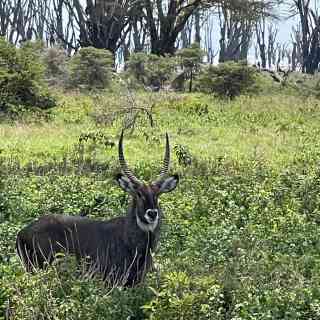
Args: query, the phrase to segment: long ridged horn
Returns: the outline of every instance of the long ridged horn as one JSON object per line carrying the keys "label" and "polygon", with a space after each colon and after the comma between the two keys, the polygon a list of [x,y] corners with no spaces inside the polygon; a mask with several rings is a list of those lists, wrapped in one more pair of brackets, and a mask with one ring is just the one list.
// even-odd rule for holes
{"label": "long ridged horn", "polygon": [[135,177],[135,176],[131,171],[128,166],[125,160],[123,150],[123,136],[124,132],[122,129],[121,135],[119,141],[118,149],[119,157],[119,161],[121,168],[121,169],[125,175],[129,178],[130,181],[137,184],[141,184],[141,181]]}
{"label": "long ridged horn", "polygon": [[163,166],[160,172],[160,174],[159,179],[160,179],[167,175],[167,174],[169,170],[170,162],[170,146],[168,133],[166,133],[166,140],[165,153],[163,162]]}

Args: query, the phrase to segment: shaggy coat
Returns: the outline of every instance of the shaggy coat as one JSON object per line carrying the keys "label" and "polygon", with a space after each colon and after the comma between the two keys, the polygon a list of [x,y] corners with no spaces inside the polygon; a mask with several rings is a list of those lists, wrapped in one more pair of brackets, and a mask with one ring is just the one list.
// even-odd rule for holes
{"label": "shaggy coat", "polygon": [[73,254],[80,260],[84,260],[87,272],[91,275],[100,274],[106,282],[110,282],[113,285],[120,285],[133,286],[143,280],[152,263],[152,253],[155,249],[159,238],[162,215],[158,202],[160,194],[172,191],[178,183],[179,179],[177,175],[166,177],[169,164],[169,140],[167,136],[164,164],[159,179],[148,185],[137,179],[128,168],[123,155],[122,141],[123,137],[122,132],[119,143],[119,160],[124,173],[117,176],[116,180],[121,188],[132,196],[132,202],[125,216],[115,218],[108,221],[100,221],[84,217],[51,214],[41,217],[24,228],[17,234],[16,245],[17,251],[27,271],[31,271],[35,268],[42,268],[53,261],[57,253]]}
{"label": "shaggy coat", "polygon": [[51,263],[56,253],[60,252],[70,254],[75,254],[78,259],[83,258],[89,263],[89,271],[93,272],[97,271],[102,274],[104,280],[119,284],[131,286],[143,280],[145,274],[149,269],[151,265],[151,253],[156,247],[158,241],[161,221],[161,212],[158,224],[154,232],[141,230],[137,223],[135,200],[132,206],[128,211],[127,216],[115,218],[107,222],[94,220],[85,217],[58,215],[49,215],[43,216],[19,232],[16,243],[18,252],[24,263],[28,271],[32,271],[32,267],[44,267],[45,262]]}

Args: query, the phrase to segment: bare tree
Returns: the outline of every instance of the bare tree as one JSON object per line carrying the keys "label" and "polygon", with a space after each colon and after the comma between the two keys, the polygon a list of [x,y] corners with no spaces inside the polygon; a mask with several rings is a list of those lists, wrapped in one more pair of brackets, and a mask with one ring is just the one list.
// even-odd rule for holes
{"label": "bare tree", "polygon": [[145,13],[148,29],[150,34],[151,50],[152,53],[161,55],[166,54],[173,54],[176,49],[175,44],[179,35],[184,28],[189,18],[198,8],[202,2],[201,0],[195,0],[191,2],[184,0],[177,1],[173,0],[166,1],[162,0],[153,1],[149,0],[144,0],[145,9]]}
{"label": "bare tree", "polygon": [[263,17],[257,21],[255,25],[255,31],[257,43],[259,54],[261,61],[261,66],[264,70],[265,69],[267,64],[267,56],[266,37],[266,17]]}
{"label": "bare tree", "polygon": [[70,10],[70,4],[64,0],[37,0],[40,1],[44,1],[47,7],[47,12],[40,17],[46,22],[46,34],[45,38],[48,46],[58,45],[66,49],[66,50],[70,55],[73,51],[77,51],[80,45],[78,40],[79,28],[78,22],[78,18],[73,10]]}
{"label": "bare tree", "polygon": [[146,46],[147,36],[148,30],[147,32],[146,24],[141,14],[141,16],[136,15],[138,16],[133,17],[133,21],[131,22],[132,28],[132,36],[134,47],[134,52],[138,52],[143,51]]}
{"label": "bare tree", "polygon": [[4,37],[8,37],[8,33],[10,32],[10,28],[12,27],[12,17],[14,10],[14,9],[13,5],[11,1],[1,1],[0,4],[0,35]]}
{"label": "bare tree", "polygon": [[280,66],[284,60],[287,60],[287,63],[291,64],[292,52],[289,47],[287,43],[283,43],[277,42],[278,29],[274,23],[267,23],[264,16],[261,20],[257,21],[255,27],[257,43],[256,50],[256,58],[260,59],[261,63],[261,67],[264,71],[268,68],[270,71],[274,66],[278,71],[280,68]]}
{"label": "bare tree", "polygon": [[194,41],[200,44],[201,40],[201,34],[200,30],[201,26],[201,17],[199,8],[197,10],[196,9],[194,14],[195,20],[195,37]]}
{"label": "bare tree", "polygon": [[310,0],[293,0],[293,10],[295,14],[298,14],[300,22],[301,32],[298,38],[296,33],[295,40],[299,40],[299,45],[296,41],[296,46],[301,46],[302,52],[302,72],[308,73],[312,74],[319,69],[320,63],[320,16],[315,4],[315,9],[311,8]]}
{"label": "bare tree", "polygon": [[231,60],[237,61],[240,60],[247,60],[247,56],[250,42],[252,34],[252,27],[253,25],[251,19],[242,14],[242,12],[237,10],[227,8],[223,6],[219,6],[220,37],[220,45],[219,62],[223,62]]}
{"label": "bare tree", "polygon": [[[266,68],[267,63],[268,45],[272,45],[272,38],[270,38],[270,29],[266,27],[268,26],[267,19],[276,17],[272,10],[275,5],[281,2],[281,0],[263,0],[259,1],[251,0],[246,0],[244,1],[236,2],[230,6],[223,3],[219,8],[220,36],[220,52],[219,61],[236,60],[246,60],[247,58],[249,48],[254,32],[257,40],[256,50],[260,56],[262,68]],[[269,38],[267,40],[267,34],[269,34]]]}
{"label": "bare tree", "polygon": [[208,10],[205,12],[204,21],[204,34],[203,41],[204,49],[206,53],[207,57],[207,61],[211,64],[212,64],[214,59],[217,54],[217,50],[214,50],[213,43],[214,43],[213,38],[214,31],[215,27],[214,13],[212,10]]}
{"label": "bare tree", "polygon": [[279,29],[278,31],[278,29],[275,25],[271,24],[268,27],[268,44],[267,51],[268,67],[269,69],[273,68],[271,67],[276,64],[276,50],[277,52],[276,42]]}
{"label": "bare tree", "polygon": [[[32,39],[33,33],[40,30],[36,30],[35,19],[35,15],[34,11],[36,7],[36,3],[32,0],[10,0],[6,1],[0,1],[0,29],[1,35],[6,37],[11,43],[17,44],[18,42]],[[42,23],[38,21],[38,28],[41,29],[42,27]]]}
{"label": "bare tree", "polygon": [[181,44],[180,46],[180,42],[178,38],[179,43],[178,41],[177,47],[186,48],[190,46],[192,42],[192,34],[194,23],[194,18],[192,15],[189,20],[186,23],[182,31],[181,32]]}
{"label": "bare tree", "polygon": [[291,69],[294,71],[298,69],[302,69],[303,62],[302,45],[302,38],[300,25],[292,28],[291,38],[292,44],[292,50],[291,65]]}

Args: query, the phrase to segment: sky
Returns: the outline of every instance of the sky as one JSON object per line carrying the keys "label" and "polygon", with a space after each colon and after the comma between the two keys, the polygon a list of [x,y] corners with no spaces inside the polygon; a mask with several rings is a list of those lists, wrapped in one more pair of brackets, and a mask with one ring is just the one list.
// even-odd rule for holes
{"label": "sky", "polygon": [[276,24],[279,30],[278,34],[278,38],[280,42],[286,42],[290,41],[291,37],[292,28],[297,25],[298,21],[298,19],[295,15],[295,17],[288,18],[288,7],[283,5],[276,8],[274,8],[274,12],[280,16],[280,19]]}

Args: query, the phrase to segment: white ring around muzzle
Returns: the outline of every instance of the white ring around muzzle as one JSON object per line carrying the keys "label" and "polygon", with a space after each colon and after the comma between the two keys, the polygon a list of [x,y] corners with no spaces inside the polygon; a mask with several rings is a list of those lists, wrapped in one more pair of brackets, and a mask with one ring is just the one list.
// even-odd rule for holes
{"label": "white ring around muzzle", "polygon": [[[140,215],[136,214],[137,223],[140,229],[144,231],[145,232],[153,232],[157,226],[158,225],[159,217],[159,213],[157,209],[148,209],[145,214],[144,217],[145,219],[148,223],[143,222],[139,217],[139,216]],[[153,219],[147,214],[153,211],[156,212],[156,217]]]}

